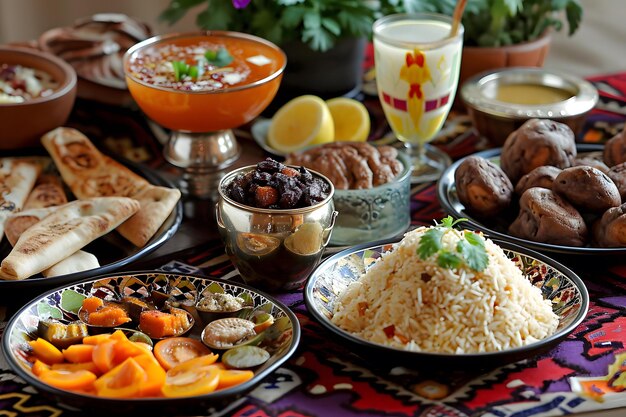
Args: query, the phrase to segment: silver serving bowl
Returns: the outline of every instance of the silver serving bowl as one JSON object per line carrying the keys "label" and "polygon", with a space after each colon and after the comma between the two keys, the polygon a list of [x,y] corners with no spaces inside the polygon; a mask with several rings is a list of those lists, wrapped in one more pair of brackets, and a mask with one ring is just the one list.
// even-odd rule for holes
{"label": "silver serving bowl", "polygon": [[261,209],[239,203],[229,198],[226,194],[227,185],[239,174],[254,170],[257,165],[251,165],[232,171],[221,180],[218,190],[220,196],[216,209],[216,216],[218,228],[226,247],[226,252],[247,284],[270,291],[287,290],[299,287],[319,263],[324,249],[328,244],[337,214],[333,202],[334,186],[325,176],[310,170],[314,177],[320,178],[330,186],[330,192],[326,199],[313,206],[294,209]]}
{"label": "silver serving bowl", "polygon": [[[533,118],[551,119],[568,125],[577,134],[582,129],[587,113],[597,104],[598,96],[596,88],[589,82],[570,75],[540,68],[520,67],[513,67],[479,74],[466,81],[461,88],[460,96],[467,109],[476,130],[496,146],[501,146],[511,132],[517,129],[527,120]],[[523,104],[497,99],[498,88],[511,85],[536,86],[550,87],[563,93],[568,98],[545,104]]]}

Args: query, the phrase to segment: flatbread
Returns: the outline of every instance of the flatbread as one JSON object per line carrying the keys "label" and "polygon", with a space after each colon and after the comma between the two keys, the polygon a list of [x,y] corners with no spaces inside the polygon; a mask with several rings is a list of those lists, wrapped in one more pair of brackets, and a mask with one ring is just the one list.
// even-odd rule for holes
{"label": "flatbread", "polygon": [[46,278],[74,273],[98,268],[100,265],[97,258],[93,254],[80,250],[49,268],[42,271],[42,275]]}
{"label": "flatbread", "polygon": [[34,187],[30,193],[23,207],[24,210],[38,208],[43,208],[62,205],[68,202],[61,180],[58,175],[48,174],[43,174],[38,177]]}
{"label": "flatbread", "polygon": [[74,195],[79,199],[108,196],[118,196],[131,197],[143,188],[149,185],[149,182],[113,159],[101,153],[88,138],[76,129],[60,127],[45,134],[42,138],[42,143],[52,157],[64,181],[69,187]]}
{"label": "flatbread", "polygon": [[60,208],[27,230],[22,234],[9,254],[0,265],[0,279],[19,280],[27,278],[40,272],[59,262],[79,250],[92,241],[114,229],[127,219],[139,209],[139,202],[130,198],[120,197],[104,197],[74,201]]}
{"label": "flatbread", "polygon": [[158,187],[153,185],[124,166],[99,152],[89,139],[77,130],[69,128],[58,128],[42,136],[42,142],[52,157],[63,178],[77,198],[81,199],[99,196],[121,196],[134,198],[141,202],[141,208],[138,214],[132,218],[128,225],[123,225],[119,230],[120,234],[136,246],[143,247],[158,230],[168,217],[181,196],[180,190]]}
{"label": "flatbread", "polygon": [[21,209],[34,185],[37,178],[40,173],[42,168],[40,163],[33,159],[23,158],[0,158],[0,242],[4,235],[4,225],[7,218],[13,213]]}
{"label": "flatbread", "polygon": [[57,207],[48,207],[46,208],[41,208],[29,209],[16,213],[11,214],[7,219],[5,223],[5,234],[10,244],[14,246],[23,232],[57,210]]}
{"label": "flatbread", "polygon": [[[12,246],[14,246],[24,231],[38,223],[43,219],[56,211],[64,205],[40,208],[28,209],[12,214],[7,220],[5,226],[5,235]],[[80,250],[42,272],[43,277],[57,276],[96,268],[100,266],[96,255]]]}
{"label": "flatbread", "polygon": [[161,226],[163,222],[170,214],[176,205],[181,196],[180,190],[157,186],[150,185],[132,197],[141,203],[141,209],[129,219],[117,228],[118,232],[136,246],[143,247]]}

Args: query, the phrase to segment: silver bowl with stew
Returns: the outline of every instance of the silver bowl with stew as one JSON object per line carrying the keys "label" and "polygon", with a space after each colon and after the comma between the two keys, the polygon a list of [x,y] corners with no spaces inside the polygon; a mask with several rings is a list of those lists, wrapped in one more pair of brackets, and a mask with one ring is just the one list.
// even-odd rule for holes
{"label": "silver bowl with stew", "polygon": [[232,171],[221,180],[218,191],[220,196],[216,209],[216,214],[218,229],[226,247],[226,252],[247,284],[254,287],[270,291],[288,290],[298,288],[319,263],[324,249],[329,242],[337,213],[334,208],[333,200],[334,188],[332,184],[325,176],[310,170],[312,175],[328,184],[329,188],[328,196],[319,203],[306,207],[287,209],[258,208],[237,202],[228,196],[226,191],[230,183],[240,174],[244,174],[255,169],[255,164]]}
{"label": "silver bowl with stew", "polygon": [[526,121],[533,118],[550,119],[566,124],[577,134],[582,129],[587,113],[594,107],[598,100],[597,89],[590,83],[575,76],[540,68],[514,67],[480,74],[467,80],[461,88],[461,98],[467,109],[476,130],[496,146],[501,146],[509,135]]}

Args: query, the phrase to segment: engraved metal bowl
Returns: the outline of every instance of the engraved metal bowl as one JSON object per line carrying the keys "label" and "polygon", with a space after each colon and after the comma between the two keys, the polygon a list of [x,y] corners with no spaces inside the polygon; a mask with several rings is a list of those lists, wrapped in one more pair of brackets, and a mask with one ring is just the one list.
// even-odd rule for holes
{"label": "engraved metal bowl", "polygon": [[261,209],[239,203],[226,196],[226,190],[231,181],[238,175],[255,169],[256,165],[251,165],[232,171],[221,180],[218,190],[220,196],[216,209],[216,214],[218,229],[225,243],[226,252],[248,285],[270,291],[286,290],[298,288],[319,263],[324,249],[328,244],[337,214],[333,202],[334,187],[326,177],[314,171],[310,170],[314,177],[320,178],[329,185],[330,191],[326,199],[312,206],[293,209]]}
{"label": "engraved metal bowl", "polygon": [[411,159],[404,153],[399,151],[397,158],[403,165],[403,170],[390,182],[367,189],[361,189],[335,190],[334,199],[335,207],[339,213],[330,243],[334,245],[351,245],[391,238],[401,235],[406,231],[410,224]]}

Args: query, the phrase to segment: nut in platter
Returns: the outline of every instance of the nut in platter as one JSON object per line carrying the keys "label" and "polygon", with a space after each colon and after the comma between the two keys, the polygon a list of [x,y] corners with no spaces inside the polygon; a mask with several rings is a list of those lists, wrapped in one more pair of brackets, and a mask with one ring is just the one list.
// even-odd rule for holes
{"label": "nut in platter", "polygon": [[271,291],[297,288],[309,275],[319,262],[331,235],[337,213],[334,209],[333,201],[334,187],[326,177],[307,169],[287,166],[268,158],[256,165],[240,168],[226,175],[220,183],[216,217],[219,231],[225,243],[226,251],[246,282],[255,287]]}

